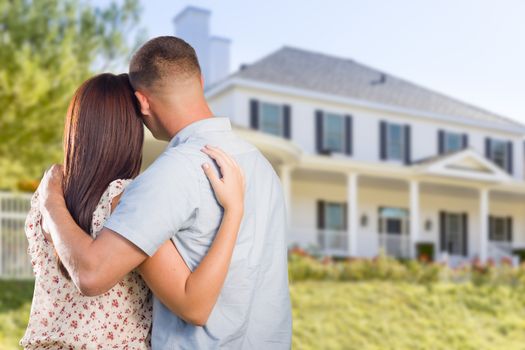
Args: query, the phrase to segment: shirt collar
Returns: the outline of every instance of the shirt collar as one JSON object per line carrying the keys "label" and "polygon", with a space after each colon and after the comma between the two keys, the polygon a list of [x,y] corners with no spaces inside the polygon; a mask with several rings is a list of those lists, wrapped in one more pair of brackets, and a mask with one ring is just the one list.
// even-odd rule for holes
{"label": "shirt collar", "polygon": [[231,124],[229,118],[223,117],[211,117],[193,123],[187,126],[181,130],[173,137],[169,143],[168,147],[175,147],[180,144],[186,142],[191,136],[205,132],[222,131],[232,131]]}

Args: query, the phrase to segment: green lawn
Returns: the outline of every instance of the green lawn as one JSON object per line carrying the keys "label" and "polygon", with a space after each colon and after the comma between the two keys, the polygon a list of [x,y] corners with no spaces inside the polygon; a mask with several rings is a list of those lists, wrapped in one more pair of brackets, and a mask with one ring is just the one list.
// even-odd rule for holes
{"label": "green lawn", "polygon": [[[298,282],[291,285],[294,314],[294,349],[506,349],[525,349],[525,294],[522,288],[513,288],[506,286],[479,286],[438,283],[427,286],[397,282]],[[0,282],[0,349],[15,349],[19,338],[23,335],[32,293],[32,282]]]}

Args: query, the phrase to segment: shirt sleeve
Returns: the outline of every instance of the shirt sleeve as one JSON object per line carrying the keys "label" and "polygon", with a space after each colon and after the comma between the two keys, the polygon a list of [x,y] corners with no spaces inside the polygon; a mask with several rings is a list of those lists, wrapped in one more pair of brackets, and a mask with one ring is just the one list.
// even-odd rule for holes
{"label": "shirt sleeve", "polygon": [[191,163],[184,155],[171,148],[161,155],[145,172],[140,175],[127,187],[114,212],[106,222],[104,226],[126,238],[151,257],[161,245],[178,231],[188,226],[193,222],[199,203],[199,182]]}

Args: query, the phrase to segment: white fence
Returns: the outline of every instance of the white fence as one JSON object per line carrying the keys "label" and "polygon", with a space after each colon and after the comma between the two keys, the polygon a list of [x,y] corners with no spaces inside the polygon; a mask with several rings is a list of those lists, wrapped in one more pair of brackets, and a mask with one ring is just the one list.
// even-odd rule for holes
{"label": "white fence", "polygon": [[5,279],[22,279],[33,278],[32,268],[27,251],[28,245],[24,230],[25,220],[30,208],[30,204],[31,194],[21,194],[6,192],[0,192],[0,278]]}

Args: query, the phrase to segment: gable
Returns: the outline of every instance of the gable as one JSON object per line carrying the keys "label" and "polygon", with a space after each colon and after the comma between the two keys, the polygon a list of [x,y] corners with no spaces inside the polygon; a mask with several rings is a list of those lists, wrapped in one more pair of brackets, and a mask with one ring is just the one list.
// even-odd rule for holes
{"label": "gable", "polygon": [[426,174],[447,177],[453,177],[485,182],[504,182],[512,180],[511,176],[497,165],[471,149],[466,149],[461,151],[439,158],[431,162],[423,164],[420,168],[421,172]]}

